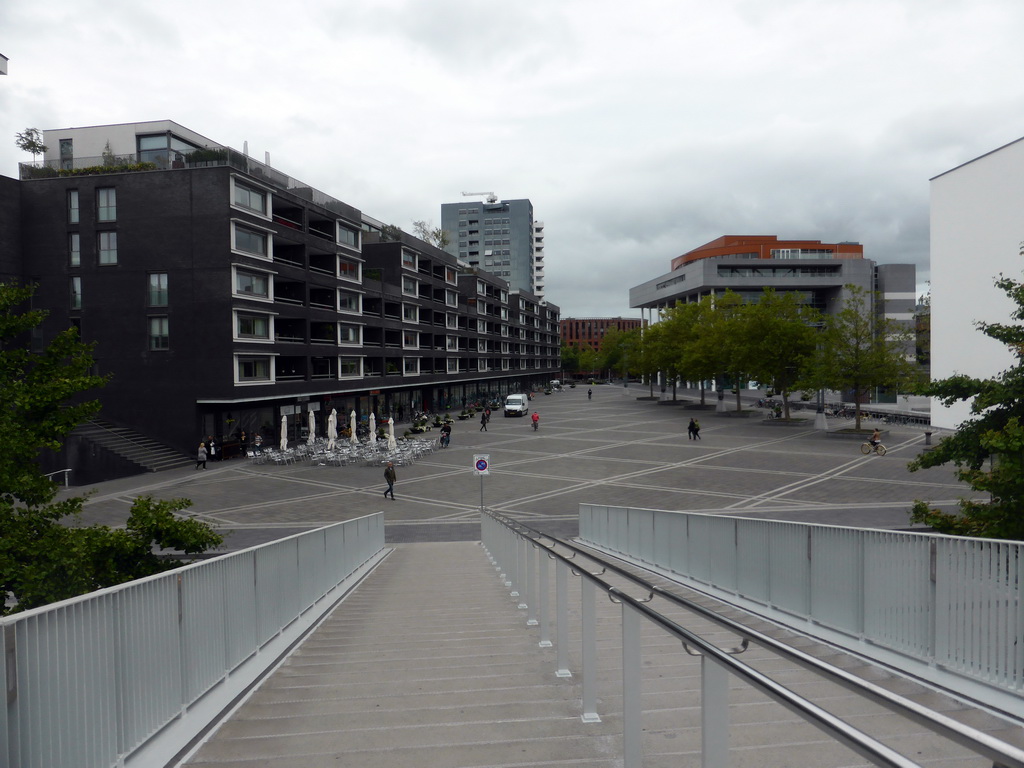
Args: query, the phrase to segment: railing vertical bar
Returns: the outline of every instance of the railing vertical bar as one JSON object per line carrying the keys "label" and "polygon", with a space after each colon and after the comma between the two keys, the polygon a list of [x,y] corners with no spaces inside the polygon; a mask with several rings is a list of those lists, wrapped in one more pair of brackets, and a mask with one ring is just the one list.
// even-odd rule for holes
{"label": "railing vertical bar", "polygon": [[641,637],[641,615],[631,606],[622,602],[622,666],[623,688],[623,768],[643,768],[642,735],[643,711],[642,706],[642,660]]}
{"label": "railing vertical bar", "polygon": [[728,672],[723,666],[706,656],[701,657],[701,724],[702,768],[727,768],[729,761],[728,751],[729,745]]}
{"label": "railing vertical bar", "polygon": [[595,586],[588,578],[581,578],[582,645],[582,664],[583,668],[582,697],[583,710],[582,717],[583,722],[600,722],[601,720],[596,710],[596,686],[597,672]]}
{"label": "railing vertical bar", "polygon": [[569,567],[560,559],[556,564],[556,676],[568,678],[572,676],[568,663],[569,647],[568,609],[567,586]]}
{"label": "railing vertical bar", "polygon": [[536,611],[536,602],[537,598],[536,591],[535,559],[536,549],[530,539],[523,537],[524,553],[523,578],[523,597],[526,602],[521,602],[519,607],[527,609],[527,626],[537,626]]}
{"label": "railing vertical bar", "polygon": [[551,647],[549,613],[549,561],[548,555],[544,552],[538,552],[539,564],[537,585],[539,596],[537,602],[538,606],[540,630],[539,647]]}

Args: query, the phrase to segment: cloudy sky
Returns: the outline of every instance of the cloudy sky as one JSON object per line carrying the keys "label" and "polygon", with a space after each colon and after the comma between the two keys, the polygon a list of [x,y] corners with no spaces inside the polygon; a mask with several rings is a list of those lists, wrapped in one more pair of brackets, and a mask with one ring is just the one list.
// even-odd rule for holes
{"label": "cloudy sky", "polygon": [[462,191],[494,191],[500,198],[530,198],[546,228],[547,297],[567,316],[639,315],[628,307],[628,287],[668,272],[670,259],[723,234],[776,234],[784,238],[862,241],[869,259],[916,263],[922,290],[928,278],[928,179],[1024,135],[1024,2],[1017,0],[521,0],[503,3],[444,0],[160,1],[143,0],[1,0],[0,51],[10,59],[8,76],[0,79],[0,175],[17,176],[17,162],[32,159],[13,146],[16,131],[167,119],[258,157],[269,151],[273,166],[408,232],[417,218],[440,223],[440,203],[461,200]]}

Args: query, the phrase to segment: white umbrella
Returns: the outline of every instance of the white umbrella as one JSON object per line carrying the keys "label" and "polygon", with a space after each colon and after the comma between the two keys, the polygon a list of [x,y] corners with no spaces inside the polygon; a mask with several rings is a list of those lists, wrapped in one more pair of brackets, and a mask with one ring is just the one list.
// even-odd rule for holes
{"label": "white umbrella", "polygon": [[287,450],[288,444],[288,437],[287,432],[288,428],[287,423],[287,416],[283,415],[281,418],[280,441],[280,450],[283,451]]}
{"label": "white umbrella", "polygon": [[352,445],[356,445],[358,441],[356,430],[356,413],[353,409],[350,415],[350,442]]}
{"label": "white umbrella", "polygon": [[369,417],[369,439],[371,444],[375,444],[377,439],[376,428],[376,421],[375,416],[372,412]]}
{"label": "white umbrella", "polygon": [[308,428],[307,445],[313,445],[315,441],[315,430],[316,424],[314,411],[308,411]]}
{"label": "white umbrella", "polygon": [[328,449],[334,449],[337,436],[337,411],[333,407],[328,419],[327,427]]}
{"label": "white umbrella", "polygon": [[388,434],[387,445],[389,450],[396,450],[397,446],[394,430],[394,421],[392,417],[388,417]]}

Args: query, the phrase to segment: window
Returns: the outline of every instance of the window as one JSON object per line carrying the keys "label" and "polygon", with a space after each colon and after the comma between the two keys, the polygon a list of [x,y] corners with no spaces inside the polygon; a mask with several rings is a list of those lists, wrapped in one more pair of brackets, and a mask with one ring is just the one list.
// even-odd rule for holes
{"label": "window", "polygon": [[169,347],[168,320],[167,316],[148,317],[149,329],[149,350],[167,350]]}
{"label": "window", "polygon": [[233,179],[232,181],[234,189],[233,200],[234,205],[264,216],[267,214],[267,193],[263,190],[244,185]]}
{"label": "window", "polygon": [[240,338],[259,339],[270,340],[270,318],[265,315],[259,315],[237,314],[237,336]]}
{"label": "window", "polygon": [[450,335],[446,336],[446,349],[449,351],[458,351],[458,341],[457,337]]}
{"label": "window", "polygon": [[160,307],[167,306],[168,302],[168,273],[149,273],[148,300],[149,307]]}
{"label": "window", "polygon": [[269,298],[269,289],[270,283],[268,275],[263,273],[255,273],[237,270],[235,276],[235,293],[243,295],[264,298]]}
{"label": "window", "polygon": [[82,309],[82,291],[81,276],[73,276],[70,280],[70,305],[72,309]]}
{"label": "window", "polygon": [[449,374],[458,373],[459,371],[459,362],[458,358],[447,358],[447,371]]}
{"label": "window", "polygon": [[116,221],[116,190],[113,188],[99,188],[96,190],[97,196],[97,220],[103,222]]}
{"label": "window", "polygon": [[337,242],[342,245],[346,245],[358,249],[360,242],[360,237],[359,230],[344,225],[339,222],[337,225]]}
{"label": "window", "polygon": [[445,282],[452,284],[456,284],[457,280],[456,272],[454,268],[445,266]]}
{"label": "window", "polygon": [[456,291],[450,290],[445,290],[445,302],[446,306],[452,307],[456,307],[458,304],[458,295]]}
{"label": "window", "polygon": [[416,271],[417,267],[417,255],[413,252],[404,248],[402,251],[402,267]]}
{"label": "window", "polygon": [[233,249],[249,254],[265,258],[270,254],[269,245],[269,234],[234,224],[233,229]]}
{"label": "window", "polygon": [[79,190],[68,190],[67,196],[68,208],[68,223],[79,223],[80,219],[79,196]]}
{"label": "window", "polygon": [[361,343],[361,330],[359,326],[339,325],[339,343],[344,344],[355,344],[357,345]]}
{"label": "window", "polygon": [[407,330],[403,332],[403,348],[410,349],[418,349],[420,345],[419,332]]}
{"label": "window", "polygon": [[117,232],[101,232],[97,234],[98,262],[101,265],[117,265]]}
{"label": "window", "polygon": [[360,263],[341,258],[338,261],[338,266],[339,278],[358,282],[360,279]]}
{"label": "window", "polygon": [[446,313],[446,318],[445,327],[451,329],[458,329],[458,316],[453,313]]}
{"label": "window", "polygon": [[361,309],[360,295],[355,293],[339,290],[338,293],[338,311],[360,313]]}
{"label": "window", "polygon": [[403,375],[419,375],[420,371],[420,358],[403,358]]}
{"label": "window", "polygon": [[361,358],[339,358],[339,378],[357,378],[362,376],[362,362]]}
{"label": "window", "polygon": [[414,305],[403,304],[403,320],[407,322],[418,323],[419,321],[419,307]]}
{"label": "window", "polygon": [[70,266],[75,267],[80,266],[81,262],[81,241],[79,233],[69,233],[69,262]]}
{"label": "window", "polygon": [[413,296],[418,296],[418,280],[406,276],[402,278],[402,290],[403,294]]}
{"label": "window", "polygon": [[237,380],[239,383],[258,382],[268,382],[272,380],[271,371],[271,358],[267,357],[237,357]]}

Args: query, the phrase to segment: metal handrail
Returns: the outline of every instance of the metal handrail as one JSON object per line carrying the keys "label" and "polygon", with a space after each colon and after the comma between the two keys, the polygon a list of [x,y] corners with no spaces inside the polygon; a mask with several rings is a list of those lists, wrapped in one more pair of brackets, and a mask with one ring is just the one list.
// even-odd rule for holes
{"label": "metal handrail", "polygon": [[143,450],[152,451],[151,447],[138,442],[127,436],[120,434],[98,422],[91,419],[85,423],[98,428],[109,433],[116,438],[127,442]]}
{"label": "metal handrail", "polygon": [[64,468],[66,469],[57,470],[43,475],[48,478],[58,474],[62,474],[62,472],[64,476],[63,483],[64,487],[68,487],[69,483],[69,478],[70,474],[73,470],[73,468]]}
{"label": "metal handrail", "polygon": [[[644,589],[696,614],[749,641],[755,642],[797,664],[877,703],[890,707],[902,715],[944,737],[995,761],[1000,768],[1024,768],[1024,751],[855,676],[764,634],[718,614],[702,605],[670,592],[605,559],[599,559],[585,549],[537,530],[519,521],[488,511],[489,516],[568,564],[571,560],[553,549],[560,546],[601,564],[603,568],[631,581]],[[845,736],[833,731],[827,720],[817,721],[817,706],[792,693],[796,700],[788,702],[749,675],[764,676],[701,639],[693,644],[754,686],[867,757],[875,758],[845,740]],[[692,636],[689,631],[645,605],[605,582],[595,575],[579,571],[577,566],[573,571],[589,579],[678,637],[677,630]],[[541,543],[540,538],[553,542],[551,547]],[[862,733],[840,721],[842,725],[858,733]],[[773,686],[779,685],[768,678],[763,678]],[[903,762],[892,765],[917,765]]]}

